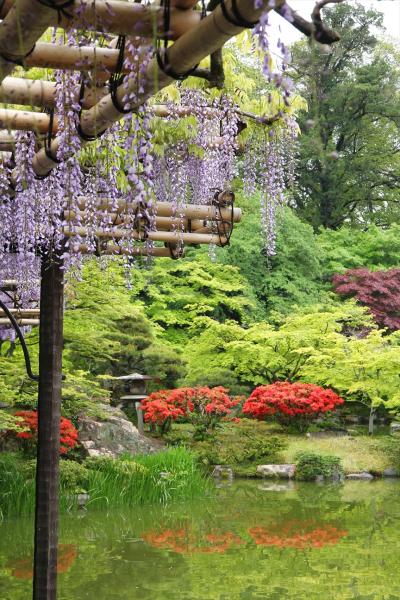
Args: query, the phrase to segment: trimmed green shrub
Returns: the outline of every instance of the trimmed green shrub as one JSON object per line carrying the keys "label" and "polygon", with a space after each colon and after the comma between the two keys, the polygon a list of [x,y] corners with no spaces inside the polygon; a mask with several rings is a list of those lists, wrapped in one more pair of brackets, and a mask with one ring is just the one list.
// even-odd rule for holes
{"label": "trimmed green shrub", "polygon": [[340,480],[343,476],[343,468],[339,457],[327,455],[323,455],[311,452],[300,452],[295,456],[296,466],[296,471],[295,475],[296,479],[304,481],[313,481],[322,476],[325,479]]}

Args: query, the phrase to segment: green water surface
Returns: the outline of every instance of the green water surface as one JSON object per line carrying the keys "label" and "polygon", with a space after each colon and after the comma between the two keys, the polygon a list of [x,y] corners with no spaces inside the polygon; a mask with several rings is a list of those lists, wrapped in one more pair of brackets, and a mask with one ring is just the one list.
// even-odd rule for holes
{"label": "green water surface", "polygon": [[[284,484],[249,481],[239,481],[218,489],[215,497],[167,507],[145,507],[132,511],[84,512],[62,516],[59,555],[59,600],[198,600],[371,599],[400,600],[400,481],[350,482],[337,486],[319,486],[312,484]],[[31,519],[11,519],[0,524],[0,600],[30,600],[32,532]]]}

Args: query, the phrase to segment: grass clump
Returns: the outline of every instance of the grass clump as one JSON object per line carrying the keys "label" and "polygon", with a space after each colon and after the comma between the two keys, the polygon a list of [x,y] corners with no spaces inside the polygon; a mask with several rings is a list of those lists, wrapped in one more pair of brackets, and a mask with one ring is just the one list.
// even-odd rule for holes
{"label": "grass clump", "polygon": [[85,460],[85,465],[89,472],[89,483],[88,488],[91,498],[89,503],[98,506],[133,506],[146,503],[164,503],[194,498],[206,494],[209,488],[208,482],[197,465],[195,456],[184,447],[170,449],[156,454],[122,458],[117,460],[105,458]]}
{"label": "grass clump", "polygon": [[340,480],[343,476],[343,468],[339,457],[330,455],[323,455],[312,452],[301,452],[296,455],[296,471],[295,475],[296,479],[304,481],[315,481],[318,477],[322,477],[327,480]]}
{"label": "grass clump", "polygon": [[[206,494],[210,490],[208,481],[197,464],[196,457],[189,451],[184,448],[173,448],[156,454],[131,457],[126,456],[116,459],[103,457],[86,459],[83,463],[67,460],[60,460],[60,508],[62,512],[76,508],[76,493],[87,492],[91,498],[85,507],[130,507],[148,503],[164,503],[195,498]],[[19,453],[0,453],[0,518],[15,515],[28,515],[34,513],[35,493],[35,460],[27,460]]]}

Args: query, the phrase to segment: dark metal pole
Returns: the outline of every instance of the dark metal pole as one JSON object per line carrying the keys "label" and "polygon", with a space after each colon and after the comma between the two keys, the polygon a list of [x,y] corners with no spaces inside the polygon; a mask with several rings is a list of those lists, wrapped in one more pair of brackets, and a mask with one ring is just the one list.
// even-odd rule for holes
{"label": "dark metal pole", "polygon": [[60,421],[61,397],[63,328],[63,279],[62,260],[56,255],[44,255],[42,259],[41,276],[39,352],[38,432],[37,457],[34,556],[33,600],[57,600],[57,551],[58,541],[59,479]]}

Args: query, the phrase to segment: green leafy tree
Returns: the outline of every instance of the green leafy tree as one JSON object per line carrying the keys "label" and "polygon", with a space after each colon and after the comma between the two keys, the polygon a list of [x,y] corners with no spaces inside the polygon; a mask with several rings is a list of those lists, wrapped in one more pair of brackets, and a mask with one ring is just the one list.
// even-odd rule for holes
{"label": "green leafy tree", "polygon": [[186,342],[194,320],[206,316],[221,322],[231,319],[239,323],[244,323],[252,320],[251,310],[254,304],[251,297],[248,284],[235,267],[212,262],[207,255],[201,254],[195,260],[190,257],[178,262],[162,259],[157,261],[149,271],[137,271],[132,284],[132,296],[143,309],[145,315],[154,323],[158,325],[163,338],[178,344]]}
{"label": "green leafy tree", "polygon": [[398,195],[400,184],[400,156],[398,142],[398,129],[400,122],[400,109],[398,50],[387,43],[379,43],[376,32],[382,32],[382,15],[360,3],[344,3],[325,10],[325,21],[341,33],[341,40],[325,53],[317,44],[298,43],[293,48],[293,69],[298,91],[308,102],[309,113],[298,116],[302,132],[300,139],[300,163],[298,187],[294,195],[294,206],[315,227],[339,228],[345,221],[364,225],[370,221],[386,225],[398,217]]}

